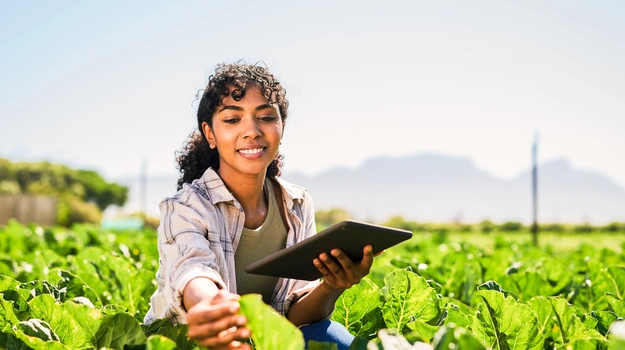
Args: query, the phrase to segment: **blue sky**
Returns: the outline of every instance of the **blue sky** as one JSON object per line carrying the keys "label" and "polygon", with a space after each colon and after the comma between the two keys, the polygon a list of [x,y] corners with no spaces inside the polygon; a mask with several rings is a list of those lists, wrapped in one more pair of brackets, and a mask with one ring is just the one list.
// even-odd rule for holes
{"label": "blue sky", "polygon": [[240,60],[265,62],[286,86],[291,106],[284,142],[285,172],[300,171],[311,175],[336,166],[353,167],[372,157],[388,156],[401,157],[427,151],[471,158],[478,167],[500,177],[509,178],[529,167],[531,144],[535,130],[540,132],[540,160],[567,157],[575,167],[600,171],[625,188],[625,64],[625,5],[619,1],[485,1],[474,2],[378,1],[308,2],[278,1],[219,3],[205,1],[167,2],[82,2],[60,1],[3,2],[0,6],[0,156],[15,160],[49,160],[98,170],[111,179],[138,174],[142,159],[147,159],[150,174],[175,174],[174,154],[195,126],[195,93],[203,88],[216,63]]}

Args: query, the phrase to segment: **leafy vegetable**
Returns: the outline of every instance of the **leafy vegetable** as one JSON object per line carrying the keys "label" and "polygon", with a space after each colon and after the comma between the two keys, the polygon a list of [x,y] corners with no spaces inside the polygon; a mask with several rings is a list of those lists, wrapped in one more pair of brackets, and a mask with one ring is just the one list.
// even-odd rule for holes
{"label": "leafy vegetable", "polygon": [[300,350],[304,348],[304,339],[302,333],[292,324],[287,320],[279,315],[269,306],[263,303],[261,295],[255,294],[249,294],[241,297],[240,302],[240,312],[248,318],[248,326],[251,332],[251,337],[256,350],[262,350],[283,349],[285,350],[294,349]]}

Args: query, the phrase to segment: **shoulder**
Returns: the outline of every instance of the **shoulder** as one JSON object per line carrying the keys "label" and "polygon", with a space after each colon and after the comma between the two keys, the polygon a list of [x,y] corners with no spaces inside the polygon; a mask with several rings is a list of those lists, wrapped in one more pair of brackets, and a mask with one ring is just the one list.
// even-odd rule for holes
{"label": "shoulder", "polygon": [[303,201],[310,200],[310,195],[308,191],[303,187],[289,182],[280,177],[277,177],[276,180],[283,190],[283,191],[291,200],[298,201]]}
{"label": "shoulder", "polygon": [[208,168],[201,178],[195,180],[191,183],[187,183],[183,184],[182,188],[173,195],[165,198],[158,205],[162,208],[173,203],[180,204],[186,207],[200,211],[209,207],[214,207],[220,202],[226,202],[233,201],[234,197],[227,189],[221,179],[213,169]]}

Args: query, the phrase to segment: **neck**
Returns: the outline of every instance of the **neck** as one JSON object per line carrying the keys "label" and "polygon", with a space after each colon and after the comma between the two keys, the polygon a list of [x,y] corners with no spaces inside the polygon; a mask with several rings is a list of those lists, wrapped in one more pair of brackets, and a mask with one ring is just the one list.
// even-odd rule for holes
{"label": "neck", "polygon": [[218,170],[218,173],[227,188],[233,195],[241,205],[245,214],[245,222],[244,226],[247,228],[257,228],[262,224],[266,216],[267,212],[268,203],[265,197],[263,189],[265,178],[265,173],[246,176],[241,175],[235,176],[229,176]]}

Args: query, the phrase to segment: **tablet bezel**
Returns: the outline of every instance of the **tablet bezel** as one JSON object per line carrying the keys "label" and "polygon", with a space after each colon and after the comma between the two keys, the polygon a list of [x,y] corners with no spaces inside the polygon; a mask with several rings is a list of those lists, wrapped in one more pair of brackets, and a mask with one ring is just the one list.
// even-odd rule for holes
{"label": "tablet bezel", "polygon": [[371,244],[374,254],[393,246],[412,237],[412,232],[404,230],[351,220],[346,220],[332,226],[303,241],[297,243],[290,247],[281,250],[245,267],[246,273],[313,281],[322,277],[321,273],[317,270],[312,261],[323,252],[330,253],[330,249],[339,248],[355,262],[359,262],[363,256],[362,251],[366,245]]}

